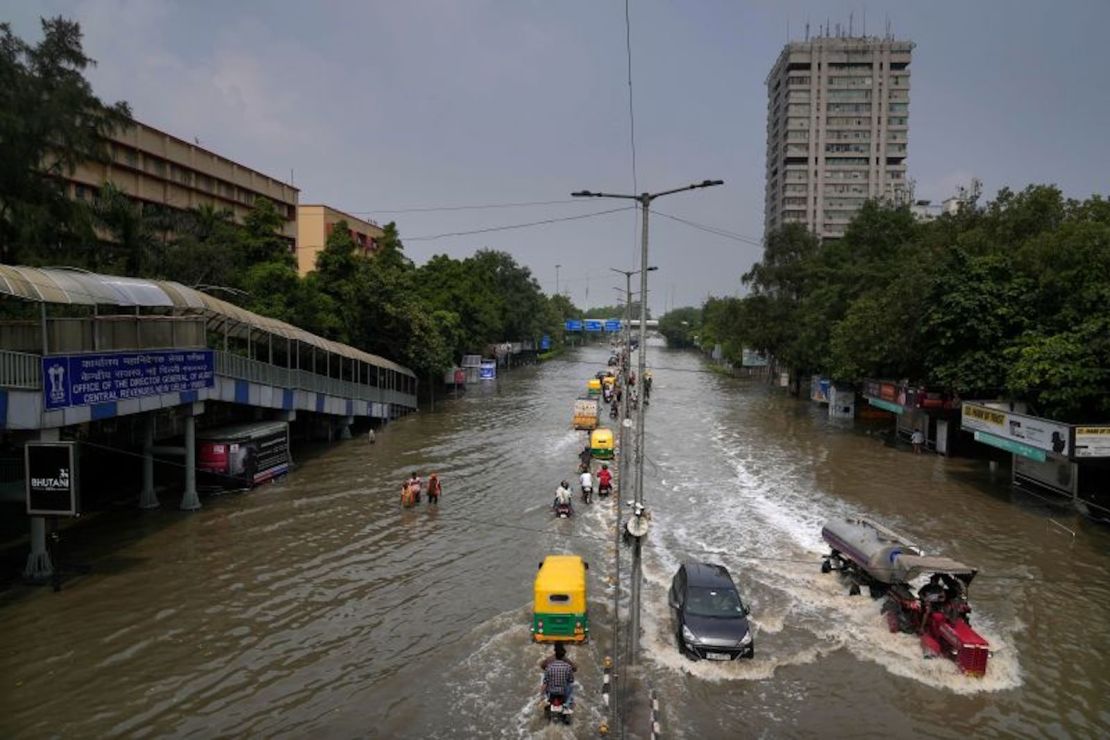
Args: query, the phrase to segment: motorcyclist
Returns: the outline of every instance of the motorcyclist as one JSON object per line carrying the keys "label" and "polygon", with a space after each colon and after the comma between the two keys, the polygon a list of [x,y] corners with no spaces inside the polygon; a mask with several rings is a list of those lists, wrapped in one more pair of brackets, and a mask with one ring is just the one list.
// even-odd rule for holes
{"label": "motorcyclist", "polygon": [[603,463],[597,476],[598,480],[598,489],[599,495],[606,495],[612,492],[612,475],[608,468],[608,465]]}
{"label": "motorcyclist", "polygon": [[553,696],[564,696],[564,706],[568,709],[573,709],[574,673],[577,667],[566,658],[566,648],[561,644],[556,644],[554,651],[554,657],[549,657],[540,664],[544,672],[541,691],[546,700],[550,702]]}
{"label": "motorcyclist", "polygon": [[593,482],[592,477],[588,469],[580,475],[580,487],[584,503],[589,503],[593,488]]}
{"label": "motorcyclist", "polygon": [[561,505],[565,505],[570,506],[572,497],[568,482],[564,480],[556,490],[553,506],[557,507]]}
{"label": "motorcyclist", "polygon": [[588,443],[579,454],[580,461],[580,465],[582,469],[588,470],[592,457],[591,449]]}

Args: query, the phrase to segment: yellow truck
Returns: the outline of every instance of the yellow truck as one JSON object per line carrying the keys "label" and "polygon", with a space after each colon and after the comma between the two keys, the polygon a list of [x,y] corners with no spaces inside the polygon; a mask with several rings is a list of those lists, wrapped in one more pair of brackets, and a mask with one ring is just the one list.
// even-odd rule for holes
{"label": "yellow truck", "polygon": [[579,430],[592,430],[597,427],[599,420],[599,411],[600,407],[598,398],[578,398],[574,404],[573,427]]}

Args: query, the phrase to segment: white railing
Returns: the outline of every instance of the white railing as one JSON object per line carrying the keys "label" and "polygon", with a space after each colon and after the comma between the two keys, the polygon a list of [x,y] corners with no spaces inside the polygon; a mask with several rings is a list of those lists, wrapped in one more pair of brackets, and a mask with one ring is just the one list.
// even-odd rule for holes
{"label": "white railing", "polygon": [[4,350],[0,350],[0,387],[13,388],[40,389],[42,384],[41,371],[41,359],[39,355]]}
{"label": "white railing", "polygon": [[217,374],[229,377],[277,387],[291,388],[331,395],[337,397],[381,403],[392,403],[408,407],[416,407],[415,396],[395,391],[320,375],[307,370],[288,369],[221,351],[215,351],[215,369]]}

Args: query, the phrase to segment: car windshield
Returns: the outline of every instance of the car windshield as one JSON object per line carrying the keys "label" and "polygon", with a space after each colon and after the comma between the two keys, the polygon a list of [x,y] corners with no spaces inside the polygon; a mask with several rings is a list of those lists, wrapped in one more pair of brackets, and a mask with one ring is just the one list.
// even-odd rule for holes
{"label": "car windshield", "polygon": [[724,588],[713,589],[709,588],[690,587],[686,608],[688,614],[705,617],[736,617],[743,614],[743,606],[738,594],[734,589]]}

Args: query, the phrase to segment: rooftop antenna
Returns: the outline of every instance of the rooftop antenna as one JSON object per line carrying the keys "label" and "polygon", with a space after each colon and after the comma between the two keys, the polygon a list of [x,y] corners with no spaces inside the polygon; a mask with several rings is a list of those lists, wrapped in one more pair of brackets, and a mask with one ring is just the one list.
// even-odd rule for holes
{"label": "rooftop antenna", "polygon": [[862,33],[865,39],[867,35],[866,26],[866,5],[863,6],[862,21]]}
{"label": "rooftop antenna", "polygon": [[810,38],[810,23],[807,18],[805,25],[805,41],[808,42]]}
{"label": "rooftop antenna", "polygon": [[850,38],[853,34],[853,29],[854,13],[850,12],[849,21],[849,32],[848,34]]}

